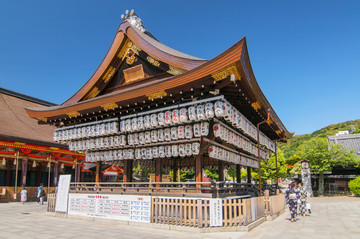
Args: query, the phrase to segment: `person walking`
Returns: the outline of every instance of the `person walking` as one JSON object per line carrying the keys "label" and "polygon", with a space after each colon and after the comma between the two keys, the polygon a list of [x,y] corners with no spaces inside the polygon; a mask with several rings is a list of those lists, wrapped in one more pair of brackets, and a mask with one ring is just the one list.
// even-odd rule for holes
{"label": "person walking", "polygon": [[299,183],[299,192],[300,196],[299,201],[299,208],[300,216],[305,216],[306,214],[306,201],[307,195],[306,191],[303,187],[303,183]]}
{"label": "person walking", "polygon": [[41,183],[37,190],[37,194],[36,195],[38,199],[38,203],[40,204],[44,204],[43,203],[45,196],[45,192],[43,188],[43,184]]}
{"label": "person walking", "polygon": [[297,211],[297,202],[300,197],[299,193],[299,189],[296,188],[296,182],[294,181],[292,181],[289,185],[285,192],[285,198],[288,203],[289,209],[290,210],[291,222],[295,222],[296,221]]}
{"label": "person walking", "polygon": [[22,205],[23,203],[24,205],[27,200],[27,191],[24,186],[21,192],[20,193]]}

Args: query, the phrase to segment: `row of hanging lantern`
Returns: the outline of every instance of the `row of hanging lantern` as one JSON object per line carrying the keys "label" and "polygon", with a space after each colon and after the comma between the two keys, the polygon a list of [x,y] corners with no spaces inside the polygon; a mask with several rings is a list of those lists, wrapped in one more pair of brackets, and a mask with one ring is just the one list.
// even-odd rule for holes
{"label": "row of hanging lantern", "polygon": [[156,158],[186,157],[192,156],[194,155],[198,155],[200,151],[200,143],[196,142],[195,143],[179,144],[160,146],[142,148],[117,150],[100,151],[88,152],[86,155],[86,161],[89,162],[105,161],[120,160],[134,160],[132,159],[143,160],[147,159],[150,160]]}
{"label": "row of hanging lantern", "polygon": [[245,156],[241,155],[238,154],[220,147],[213,145],[211,145],[208,150],[209,157],[212,158],[229,162],[236,164],[239,164],[243,166],[248,166],[254,168],[258,168],[256,159],[255,161]]}
{"label": "row of hanging lantern", "polygon": [[[212,126],[214,127],[213,128],[214,136],[228,143],[233,145],[238,148],[245,150],[245,151],[254,155],[257,157],[258,155],[258,150],[257,145],[251,142],[245,137],[241,135],[241,134],[234,131],[230,130],[221,123],[217,123]],[[260,151],[260,155],[262,159],[267,160],[268,151],[261,148]]]}
{"label": "row of hanging lantern", "polygon": [[151,129],[160,127],[169,126],[205,120],[210,119],[214,117],[214,103],[209,102],[205,104],[199,104],[196,106],[185,107],[178,109],[169,110],[162,112],[124,119],[120,121],[120,132],[123,133],[141,131],[147,129]]}
{"label": "row of hanging lantern", "polygon": [[81,124],[76,126],[65,127],[56,129],[54,133],[53,138],[55,142],[65,141],[76,140],[92,137],[111,135],[117,134],[119,132],[118,125],[118,119],[116,118],[106,121],[98,121],[90,123],[85,124]]}
{"label": "row of hanging lantern", "polygon": [[[257,140],[257,127],[254,125],[245,117],[234,107],[229,103],[225,101],[216,101],[215,104],[215,113],[216,117],[222,117],[234,127],[241,130],[243,132],[250,137],[255,140]],[[261,133],[260,136],[260,140],[261,144],[274,151],[275,145],[274,147],[274,142],[269,139],[265,134]]]}
{"label": "row of hanging lantern", "polygon": [[76,141],[69,141],[69,150],[72,151],[85,152],[90,150],[94,150],[115,148],[124,147],[129,145],[131,146],[151,144],[151,143],[177,141],[177,140],[197,138],[203,136],[207,136],[209,133],[209,122],[203,122],[192,125],[181,125],[176,127],[147,131],[143,132],[124,135],[104,137],[93,138]]}

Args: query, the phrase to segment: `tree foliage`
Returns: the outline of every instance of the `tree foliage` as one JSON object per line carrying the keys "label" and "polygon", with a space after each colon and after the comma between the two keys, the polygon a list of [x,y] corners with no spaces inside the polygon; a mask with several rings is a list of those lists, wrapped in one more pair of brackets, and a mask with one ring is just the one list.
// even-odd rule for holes
{"label": "tree foliage", "polygon": [[360,176],[356,178],[352,180],[351,179],[348,185],[349,188],[352,193],[357,196],[360,196]]}

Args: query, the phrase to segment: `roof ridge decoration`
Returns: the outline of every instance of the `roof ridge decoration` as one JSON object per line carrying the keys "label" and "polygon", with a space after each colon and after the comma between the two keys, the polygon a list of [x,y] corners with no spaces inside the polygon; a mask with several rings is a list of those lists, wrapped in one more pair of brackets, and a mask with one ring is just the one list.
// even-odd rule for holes
{"label": "roof ridge decoration", "polygon": [[121,17],[123,20],[128,22],[129,23],[138,30],[142,32],[147,32],[147,31],[143,25],[143,23],[142,21],[135,12],[133,8],[130,12],[127,9],[125,12],[126,15],[122,14]]}

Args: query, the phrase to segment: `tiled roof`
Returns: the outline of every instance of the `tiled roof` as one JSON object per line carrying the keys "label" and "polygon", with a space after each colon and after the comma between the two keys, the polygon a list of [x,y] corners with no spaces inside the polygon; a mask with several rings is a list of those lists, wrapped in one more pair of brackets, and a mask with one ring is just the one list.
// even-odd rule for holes
{"label": "tiled roof", "polygon": [[38,99],[1,88],[0,89],[0,107],[1,111],[0,130],[0,139],[7,140],[16,139],[16,141],[20,141],[26,143],[33,142],[37,142],[43,145],[54,145],[53,138],[53,134],[55,127],[47,125],[39,125],[36,119],[30,118],[27,114],[24,108],[27,107],[32,107],[51,106],[55,104]]}
{"label": "tiled roof", "polygon": [[344,148],[348,150],[354,150],[354,154],[356,155],[360,155],[360,134],[352,134],[348,135],[328,136],[328,141],[332,144],[339,144],[343,145]]}

